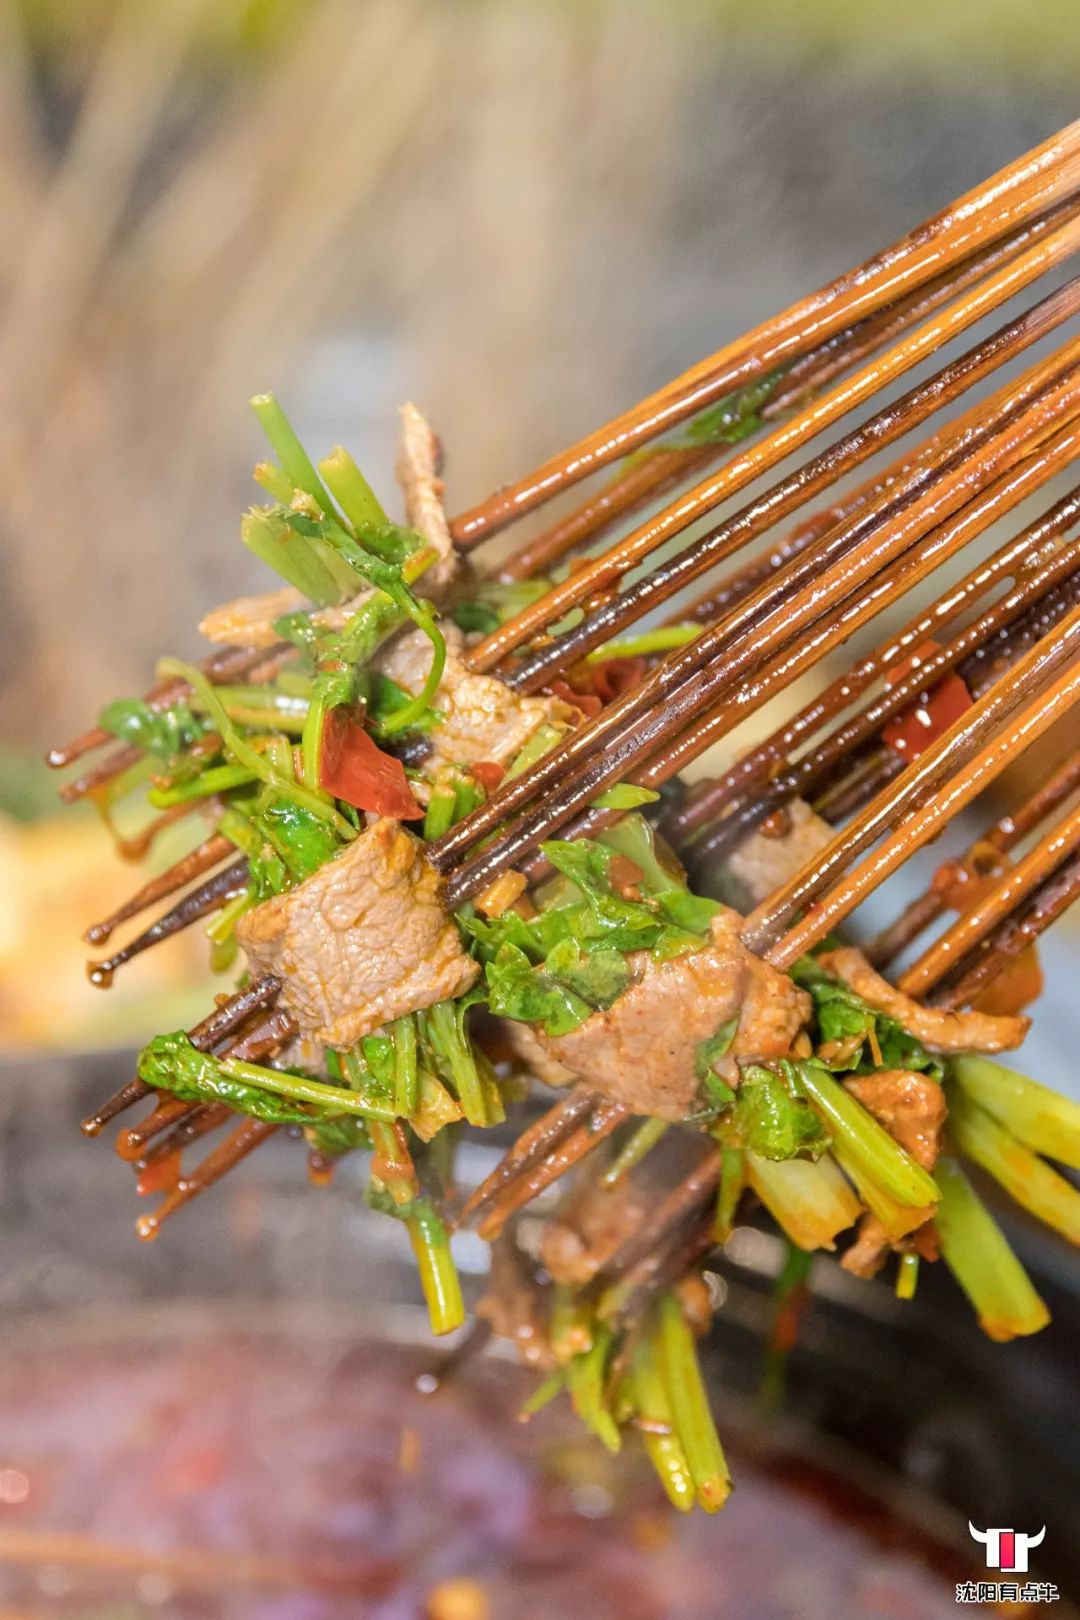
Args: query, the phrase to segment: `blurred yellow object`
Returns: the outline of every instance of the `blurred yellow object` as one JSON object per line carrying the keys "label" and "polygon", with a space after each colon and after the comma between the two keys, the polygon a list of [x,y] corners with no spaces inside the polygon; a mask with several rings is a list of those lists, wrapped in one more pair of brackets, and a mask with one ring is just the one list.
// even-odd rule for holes
{"label": "blurred yellow object", "polygon": [[[205,1014],[214,986],[207,969],[208,946],[201,929],[190,930],[135,961],[117,975],[115,987],[105,993],[89,985],[83,964],[92,953],[80,937],[89,919],[104,915],[121,902],[146,875],[109,854],[98,817],[65,815],[28,825],[0,817],[0,1049],[78,1047],[137,1044],[154,1030],[190,1024]],[[137,933],[153,915],[126,925]]]}

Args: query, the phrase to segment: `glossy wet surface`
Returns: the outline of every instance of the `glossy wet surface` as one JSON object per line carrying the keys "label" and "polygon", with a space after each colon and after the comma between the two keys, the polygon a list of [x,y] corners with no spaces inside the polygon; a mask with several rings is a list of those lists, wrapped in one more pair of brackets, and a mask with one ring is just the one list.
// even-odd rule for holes
{"label": "glossy wet surface", "polygon": [[60,1343],[49,1333],[7,1355],[0,1366],[0,1615],[3,1619],[124,1620],[153,1615],[169,1620],[419,1620],[441,1581],[467,1576],[484,1596],[474,1620],[572,1620],[579,1616],[648,1620],[940,1620],[955,1615],[954,1571],[927,1554],[927,1545],[851,1489],[805,1467],[733,1454],[738,1490],[725,1513],[677,1520],[636,1458],[623,1458],[617,1491],[607,1459],[554,1408],[526,1428],[512,1420],[523,1387],[514,1369],[485,1360],[433,1398],[418,1393],[413,1382],[431,1354],[395,1346],[362,1349],[340,1334],[288,1331],[154,1333],[107,1343],[107,1335]]}

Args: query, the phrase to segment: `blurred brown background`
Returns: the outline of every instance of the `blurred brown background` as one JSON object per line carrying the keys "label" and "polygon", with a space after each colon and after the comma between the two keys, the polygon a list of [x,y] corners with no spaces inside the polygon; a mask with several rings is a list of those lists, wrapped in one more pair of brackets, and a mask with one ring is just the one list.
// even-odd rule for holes
{"label": "blurred brown background", "polygon": [[[978,0],[973,4],[678,0],[0,0],[0,534],[3,546],[0,647],[2,807],[23,816],[52,800],[36,762],[47,743],[82,729],[109,695],[142,690],[159,653],[195,651],[197,618],[210,603],[259,584],[259,568],[235,540],[260,440],[246,398],[273,387],[314,446],[347,442],[386,492],[397,402],[412,396],[431,414],[447,444],[450,506],[462,507],[743,329],[874,250],[1073,116],[1080,49],[1071,1]],[[76,1001],[104,1039],[120,1001],[154,984],[155,966],[109,998],[86,998],[75,921],[128,882],[88,821],[28,829],[0,819],[0,1041],[40,1038]],[[188,955],[159,972],[191,974]],[[50,961],[51,1000],[36,952]]]}

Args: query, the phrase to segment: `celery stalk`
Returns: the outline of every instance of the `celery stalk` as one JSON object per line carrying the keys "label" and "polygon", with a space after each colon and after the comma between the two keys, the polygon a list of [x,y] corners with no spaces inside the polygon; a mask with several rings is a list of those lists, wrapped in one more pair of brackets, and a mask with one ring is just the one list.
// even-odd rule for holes
{"label": "celery stalk", "polygon": [[1034,1151],[1075,1169],[1080,1169],[1080,1104],[1018,1073],[980,1056],[968,1055],[952,1059],[948,1068],[949,1075],[971,1098],[1010,1131],[1012,1135]]}
{"label": "celery stalk", "polygon": [[958,1091],[952,1095],[949,1117],[951,1134],[958,1149],[985,1170],[1023,1207],[1076,1245],[1080,1245],[1080,1192],[975,1103]]}
{"label": "celery stalk", "polygon": [[980,1325],[990,1338],[1001,1341],[1037,1332],[1049,1322],[1049,1312],[1001,1230],[954,1159],[942,1157],[934,1173],[940,1197],[935,1220],[942,1256],[978,1313]]}

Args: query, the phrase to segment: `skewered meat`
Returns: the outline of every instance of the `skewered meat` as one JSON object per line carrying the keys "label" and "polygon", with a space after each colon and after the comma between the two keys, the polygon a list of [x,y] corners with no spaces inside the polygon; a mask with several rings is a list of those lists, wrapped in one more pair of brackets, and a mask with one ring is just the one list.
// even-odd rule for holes
{"label": "skewered meat", "polygon": [[[499,677],[468,672],[461,657],[463,637],[451,624],[443,627],[447,645],[446,667],[433,704],[443,718],[432,734],[429,767],[447,764],[466,766],[483,761],[507,763],[514,758],[543,723],[574,723],[581,717],[578,711],[558,698],[517,695]],[[407,630],[397,637],[375,660],[383,673],[413,694],[420,691],[432,664],[433,650],[430,640],[421,631]]]}
{"label": "skewered meat", "polygon": [[556,1038],[537,1033],[538,1042],[552,1056],[632,1111],[674,1120],[685,1118],[696,1110],[699,1081],[695,1069],[698,1046],[734,1017],[740,1020],[727,1056],[729,1078],[737,1079],[736,1061],[765,1061],[785,1054],[810,1014],[810,998],[788,978],[752,954],[742,943],[738,932],[742,920],[735,911],[724,909],[712,919],[710,944],[684,957],[659,962],[643,951],[627,957],[633,981],[611,1008],[594,1013],[574,1031]]}
{"label": "skewered meat", "polygon": [[457,560],[443,505],[443,481],[439,475],[441,452],[438,439],[430,425],[414,404],[408,402],[400,408],[401,423],[395,467],[395,472],[404,497],[406,522],[420,533],[438,552],[440,560],[429,572],[428,581],[436,588],[446,585],[456,572]]}
{"label": "skewered meat", "polygon": [[754,904],[761,902],[785,884],[799,871],[816,857],[834,838],[835,832],[803,799],[795,798],[786,804],[780,814],[785,824],[782,831],[773,830],[767,822],[744,839],[726,860],[728,872]]}
{"label": "skewered meat", "polygon": [[441,907],[437,875],[424,857],[421,844],[392,819],[381,819],[296,888],[269,900],[242,916],[236,932],[254,972],[279,974],[285,983],[281,998],[305,1035],[333,1048],[344,1049],[395,1018],[463,993],[475,979],[478,968],[463,952],[455,926]]}
{"label": "skewered meat", "polygon": [[[882,1070],[870,1075],[855,1077],[845,1082],[847,1088],[923,1169],[931,1170],[936,1162],[940,1146],[940,1135],[947,1113],[945,1096],[941,1086],[923,1074],[905,1070]],[[857,1240],[844,1254],[841,1264],[851,1274],[871,1278],[879,1271],[892,1247],[881,1221],[871,1212],[861,1218]]]}
{"label": "skewered meat", "polygon": [[994,1053],[1014,1049],[1021,1044],[1030,1026],[1030,1018],[1018,1015],[994,1015],[976,1011],[954,1012],[924,1005],[900,992],[877,973],[858,949],[847,947],[822,953],[816,960],[821,967],[846,983],[870,1005],[894,1019],[929,1050],[936,1053],[969,1052]]}
{"label": "skewered meat", "polygon": [[[275,620],[306,608],[308,600],[295,587],[288,586],[262,595],[236,598],[215,608],[200,621],[200,633],[213,643],[251,647],[267,647],[278,644],[280,638],[274,629]],[[314,624],[329,630],[340,630],[363,603],[374,594],[373,589],[366,588],[338,604],[314,610],[310,615]]]}
{"label": "skewered meat", "polygon": [[931,1170],[936,1162],[940,1145],[940,1134],[947,1112],[945,1096],[941,1085],[921,1073],[895,1068],[852,1078],[845,1082],[846,1086],[910,1156],[926,1170]]}

